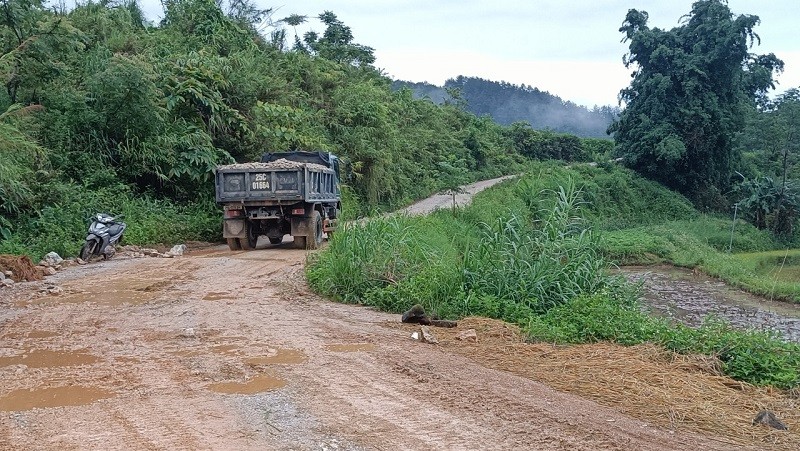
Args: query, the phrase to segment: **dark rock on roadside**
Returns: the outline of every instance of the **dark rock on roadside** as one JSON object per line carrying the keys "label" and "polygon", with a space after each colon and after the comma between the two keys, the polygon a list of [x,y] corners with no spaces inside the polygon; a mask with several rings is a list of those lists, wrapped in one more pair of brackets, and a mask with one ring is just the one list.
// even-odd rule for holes
{"label": "dark rock on roadside", "polygon": [[777,417],[773,412],[765,410],[761,410],[758,414],[753,421],[753,425],[761,424],[780,430],[788,430],[787,426],[780,420]]}
{"label": "dark rock on roadside", "polygon": [[402,314],[401,322],[406,323],[412,323],[425,325],[429,325],[437,327],[445,327],[449,328],[453,327],[457,327],[457,322],[453,321],[433,319],[426,315],[422,306],[416,303],[412,308]]}

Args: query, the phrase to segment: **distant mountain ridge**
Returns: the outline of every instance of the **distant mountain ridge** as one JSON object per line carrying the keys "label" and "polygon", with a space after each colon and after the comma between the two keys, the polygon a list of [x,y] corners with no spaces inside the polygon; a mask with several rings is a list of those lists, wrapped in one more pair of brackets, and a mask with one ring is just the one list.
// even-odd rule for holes
{"label": "distant mountain ridge", "polygon": [[465,102],[467,110],[479,116],[488,115],[500,124],[507,125],[519,121],[529,122],[534,129],[551,129],[558,132],[573,134],[582,137],[609,138],[606,132],[608,126],[619,112],[618,108],[607,106],[589,108],[564,100],[557,96],[530,86],[491,81],[476,77],[459,76],[454,79],[448,79],[442,87],[423,82],[393,81],[393,89],[409,88],[417,98],[428,98],[435,103],[439,104],[452,99],[448,91],[455,88],[460,91],[461,100]]}

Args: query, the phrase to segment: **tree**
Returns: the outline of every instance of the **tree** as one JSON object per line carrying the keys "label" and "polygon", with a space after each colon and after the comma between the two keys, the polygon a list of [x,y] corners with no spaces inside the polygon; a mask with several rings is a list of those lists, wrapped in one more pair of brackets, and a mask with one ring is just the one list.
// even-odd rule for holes
{"label": "tree", "polygon": [[[367,66],[371,65],[375,60],[373,48],[359,44],[353,42],[353,35],[351,29],[338,19],[332,11],[325,11],[317,17],[327,27],[321,36],[312,31],[305,33],[303,39],[306,49],[321,57],[338,63],[351,65],[356,67]],[[299,24],[298,19],[304,19],[304,17],[295,15],[283,20],[292,26]]]}
{"label": "tree", "polygon": [[624,59],[626,67],[634,69],[631,85],[620,92],[620,100],[627,106],[609,129],[615,136],[618,152],[628,166],[647,177],[679,191],[699,203],[710,194],[728,188],[738,157],[733,145],[734,133],[742,128],[747,106],[774,87],[773,75],[783,69],[783,62],[773,55],[753,55],[748,50],[761,39],[752,31],[759,22],[758,16],[742,15],[734,17],[724,0],[701,0],[696,2],[680,26],[668,31],[647,27],[648,13],[630,9],[620,30],[629,43],[629,52]]}

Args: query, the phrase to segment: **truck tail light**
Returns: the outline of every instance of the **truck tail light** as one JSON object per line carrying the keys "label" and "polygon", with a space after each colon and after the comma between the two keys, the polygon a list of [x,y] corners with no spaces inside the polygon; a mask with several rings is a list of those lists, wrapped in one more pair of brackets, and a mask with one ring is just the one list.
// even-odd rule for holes
{"label": "truck tail light", "polygon": [[305,210],[302,208],[295,208],[297,209],[292,209],[291,213],[294,215],[303,215],[305,214]]}
{"label": "truck tail light", "polygon": [[236,218],[243,217],[244,215],[244,210],[238,209],[226,209],[224,212],[224,217],[227,218]]}

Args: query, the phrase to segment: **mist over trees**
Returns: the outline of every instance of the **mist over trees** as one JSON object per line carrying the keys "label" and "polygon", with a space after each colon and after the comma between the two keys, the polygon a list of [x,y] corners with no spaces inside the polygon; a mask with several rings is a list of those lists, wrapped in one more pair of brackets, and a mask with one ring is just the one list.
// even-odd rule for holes
{"label": "mist over trees", "polygon": [[417,98],[427,98],[438,104],[453,100],[449,93],[455,93],[463,103],[467,111],[479,116],[487,115],[500,124],[509,125],[515,122],[527,122],[535,129],[549,129],[556,132],[573,134],[580,137],[608,138],[607,129],[619,112],[619,108],[608,106],[595,106],[591,110],[534,87],[487,80],[476,77],[459,76],[446,81],[442,88],[426,83],[418,83],[399,81],[392,83],[395,88],[406,87],[412,90]]}

